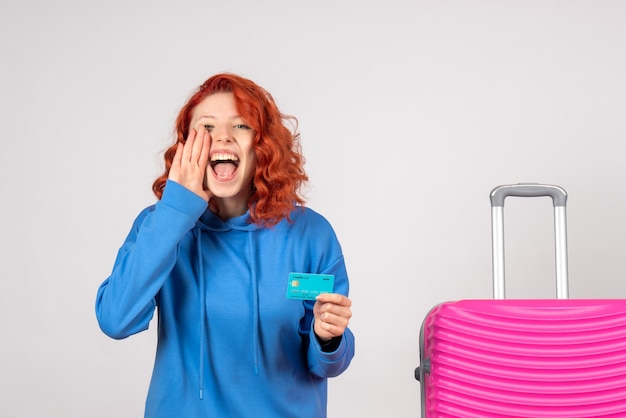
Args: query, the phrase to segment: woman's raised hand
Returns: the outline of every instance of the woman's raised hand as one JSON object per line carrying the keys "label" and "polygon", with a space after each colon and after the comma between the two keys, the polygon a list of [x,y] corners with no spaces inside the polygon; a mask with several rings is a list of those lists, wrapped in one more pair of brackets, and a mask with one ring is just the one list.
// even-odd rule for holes
{"label": "woman's raised hand", "polygon": [[208,163],[211,140],[210,133],[203,129],[198,130],[191,128],[185,144],[178,143],[175,155],[174,155],[168,178],[172,180],[198,195],[208,202],[212,196],[211,192],[206,188],[205,184],[206,172]]}

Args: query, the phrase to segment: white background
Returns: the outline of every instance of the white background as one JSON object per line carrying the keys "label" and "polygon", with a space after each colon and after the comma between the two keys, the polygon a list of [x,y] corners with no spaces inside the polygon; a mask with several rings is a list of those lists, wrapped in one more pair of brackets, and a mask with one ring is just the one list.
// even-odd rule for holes
{"label": "white background", "polygon": [[[0,415],[4,417],[141,417],[157,338],[153,330],[116,342],[99,331],[94,314],[95,291],[109,273],[117,251],[139,210],[155,201],[149,186],[161,170],[161,151],[170,143],[174,117],[194,87],[216,72],[231,71],[254,80],[272,92],[283,112],[298,116],[310,182],[308,204],[331,220],[342,242],[351,279],[357,353],[349,370],[330,382],[329,417],[419,417],[419,384],[412,376],[418,361],[418,332],[423,317],[434,304],[447,300],[491,297],[490,190],[501,183],[536,182],[561,185],[568,193],[570,296],[595,298],[626,297],[623,260],[626,253],[624,140],[626,136],[626,2],[605,0],[425,1],[416,0],[254,1],[134,1],[24,0],[0,5],[0,139],[0,263]],[[551,205],[549,199],[510,199],[506,207],[508,294],[513,297],[552,297],[554,272]]]}

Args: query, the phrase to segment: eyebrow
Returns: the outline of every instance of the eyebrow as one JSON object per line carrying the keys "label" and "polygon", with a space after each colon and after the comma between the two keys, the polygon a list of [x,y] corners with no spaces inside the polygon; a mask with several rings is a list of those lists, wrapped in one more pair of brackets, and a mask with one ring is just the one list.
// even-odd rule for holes
{"label": "eyebrow", "polygon": [[[201,115],[197,117],[197,119],[208,118],[216,118],[216,116],[212,115]],[[243,117],[239,115],[234,115],[230,117],[229,116],[229,120],[238,119],[243,119]]]}

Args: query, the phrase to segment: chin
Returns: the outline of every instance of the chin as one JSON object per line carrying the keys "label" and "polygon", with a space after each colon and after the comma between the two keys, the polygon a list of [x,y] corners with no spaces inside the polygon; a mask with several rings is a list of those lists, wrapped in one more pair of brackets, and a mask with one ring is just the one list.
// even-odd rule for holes
{"label": "chin", "polygon": [[249,190],[252,188],[249,186],[245,186],[241,183],[234,180],[230,180],[229,182],[225,182],[213,181],[208,183],[208,187],[214,197],[223,199],[239,197],[244,194],[248,197],[250,193],[245,193],[245,189]]}

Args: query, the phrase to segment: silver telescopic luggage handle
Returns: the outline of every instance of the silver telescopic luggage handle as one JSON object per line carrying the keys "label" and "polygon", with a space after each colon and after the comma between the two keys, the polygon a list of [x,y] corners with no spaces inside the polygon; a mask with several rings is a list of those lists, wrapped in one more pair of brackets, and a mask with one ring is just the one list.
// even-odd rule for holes
{"label": "silver telescopic luggage handle", "polygon": [[503,210],[505,198],[509,196],[530,197],[551,197],[553,201],[554,211],[557,292],[557,299],[565,299],[569,298],[567,247],[566,212],[567,194],[564,189],[558,186],[529,183],[521,183],[510,185],[504,185],[494,188],[490,195],[492,211],[492,251],[493,273],[493,293],[494,299],[505,299],[504,239],[504,227]]}

